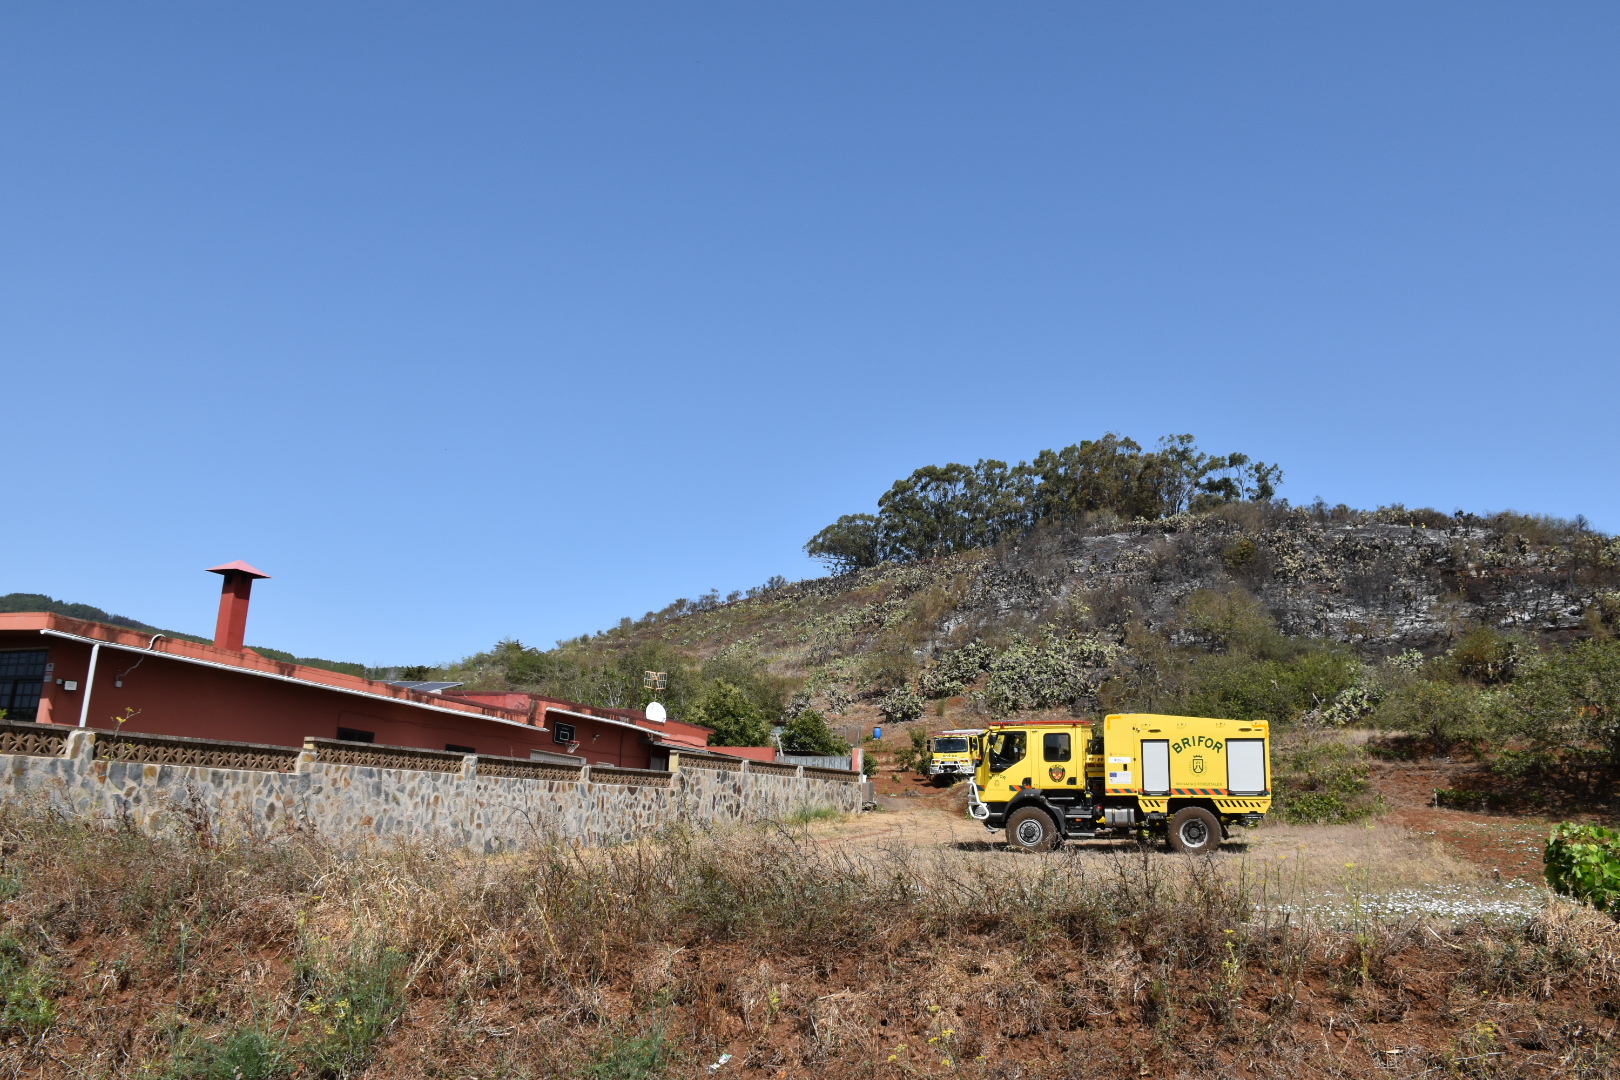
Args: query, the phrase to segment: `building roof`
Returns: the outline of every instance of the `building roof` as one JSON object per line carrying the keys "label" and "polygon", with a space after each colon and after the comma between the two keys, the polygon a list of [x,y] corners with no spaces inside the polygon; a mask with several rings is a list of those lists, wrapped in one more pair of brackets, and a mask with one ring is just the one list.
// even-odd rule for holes
{"label": "building roof", "polygon": [[430,694],[439,694],[448,689],[465,685],[461,682],[423,681],[399,680],[391,680],[387,685],[400,687]]}
{"label": "building roof", "polygon": [[531,726],[527,712],[427,693],[343,673],[275,660],[252,652],[236,652],[205,644],[47,613],[0,613],[0,631],[29,632],[110,647],[124,651],[163,656],[184,662],[238,671],[244,674],[275,679],[357,696],[385,700],[435,711]]}

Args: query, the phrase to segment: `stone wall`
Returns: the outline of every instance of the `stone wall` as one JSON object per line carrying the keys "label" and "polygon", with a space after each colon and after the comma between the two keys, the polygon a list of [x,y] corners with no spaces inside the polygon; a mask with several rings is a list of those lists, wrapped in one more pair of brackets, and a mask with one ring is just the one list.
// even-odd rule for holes
{"label": "stone wall", "polygon": [[438,838],[488,852],[553,838],[596,844],[625,841],[672,824],[720,824],[784,818],[792,813],[826,808],[844,812],[860,811],[864,787],[858,774],[768,766],[754,770],[748,762],[671,755],[670,772],[584,767],[308,739],[302,751],[209,741],[0,723],[0,798],[41,800],[78,815],[124,820],[144,829],[240,827],[270,833],[305,827],[333,837]]}

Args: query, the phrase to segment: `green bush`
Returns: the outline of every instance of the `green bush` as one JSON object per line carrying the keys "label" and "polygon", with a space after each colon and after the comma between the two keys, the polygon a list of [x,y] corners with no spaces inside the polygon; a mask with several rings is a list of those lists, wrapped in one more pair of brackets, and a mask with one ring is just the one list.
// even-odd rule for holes
{"label": "green bush", "polygon": [[1444,752],[1458,745],[1477,745],[1484,742],[1500,743],[1500,736],[1492,722],[1491,699],[1473,684],[1444,682],[1430,679],[1412,679],[1396,686],[1385,695],[1372,716],[1374,725],[1386,730],[1402,731],[1426,739],[1435,751]]}
{"label": "green bush", "polygon": [[1354,684],[1360,669],[1357,659],[1330,647],[1314,645],[1287,659],[1263,659],[1238,653],[1216,654],[1196,658],[1189,664],[1181,709],[1188,714],[1243,720],[1262,720],[1286,724],[1320,703],[1331,703]]}
{"label": "green bush", "polygon": [[911,729],[908,733],[910,745],[895,752],[894,759],[898,770],[912,770],[923,776],[928,776],[932,761],[932,752],[929,745],[929,733],[921,727]]}
{"label": "green bush", "polygon": [[1378,810],[1380,803],[1369,784],[1369,770],[1361,748],[1331,739],[1314,738],[1287,749],[1274,748],[1273,769],[1274,814],[1290,824],[1340,824],[1365,819]]}
{"label": "green bush", "polygon": [[1620,907],[1620,833],[1600,826],[1563,823],[1555,828],[1545,849],[1544,864],[1546,880],[1555,891],[1589,903],[1601,910],[1611,910]]}

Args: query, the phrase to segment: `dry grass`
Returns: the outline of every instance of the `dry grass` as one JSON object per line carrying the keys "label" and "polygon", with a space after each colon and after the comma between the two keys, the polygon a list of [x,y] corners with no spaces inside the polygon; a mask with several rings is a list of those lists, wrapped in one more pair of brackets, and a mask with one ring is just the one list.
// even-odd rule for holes
{"label": "dry grass", "polygon": [[[1267,1076],[1367,1075],[1396,1036],[1415,1050],[1392,1075],[1442,1067],[1476,1028],[1481,989],[1502,1017],[1551,1032],[1537,1038],[1569,1063],[1607,1061],[1600,1013],[1617,985],[1613,928],[1566,904],[1495,930],[1370,919],[1341,933],[1265,896],[1264,847],[1236,857],[1191,860],[1131,849],[1002,860],[954,850],[840,846],[834,824],[684,835],[590,852],[558,846],[487,858],[422,844],[340,851],[315,836],[211,844],[189,834],[162,838],[10,808],[0,811],[0,960],[9,1003],[0,1075],[109,1077],[428,1076],[703,1076],[723,1052],[734,1055],[724,1074],[750,1077],[975,1075],[988,1077],[1248,1074]],[[1396,881],[1416,856],[1388,837],[1344,829],[1318,843],[1322,859],[1353,853],[1387,863]],[[1534,1074],[1536,1051],[1506,1045],[1490,1052]],[[1334,1029],[1333,1054],[1320,1054],[1322,1024]]]}

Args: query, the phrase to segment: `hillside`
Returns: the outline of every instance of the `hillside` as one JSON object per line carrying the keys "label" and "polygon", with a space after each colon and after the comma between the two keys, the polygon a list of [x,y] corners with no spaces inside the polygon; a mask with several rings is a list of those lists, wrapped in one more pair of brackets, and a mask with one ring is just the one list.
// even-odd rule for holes
{"label": "hillside", "polygon": [[[711,723],[742,697],[771,721],[819,712],[839,736],[856,742],[884,724],[887,738],[870,747],[890,767],[908,760],[894,733],[913,720],[932,729],[1045,710],[1084,716],[1135,709],[1264,719],[1303,731],[1371,726],[1427,753],[1479,752],[1529,798],[1574,788],[1606,800],[1620,757],[1620,542],[1577,523],[1514,514],[1446,516],[1431,510],[1294,507],[1275,502],[1235,502],[1155,520],[1123,521],[1108,512],[1036,527],[996,546],[792,583],[777,581],[744,595],[679,600],[662,611],[542,651],[511,641],[436,673],[482,688],[517,687],[603,705],[640,705],[644,670],[669,672],[664,700],[674,715]],[[1356,815],[1364,787],[1352,779],[1363,762],[1299,762],[1295,812],[1314,804],[1329,821]]]}

